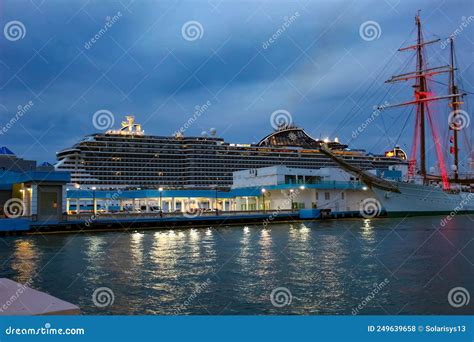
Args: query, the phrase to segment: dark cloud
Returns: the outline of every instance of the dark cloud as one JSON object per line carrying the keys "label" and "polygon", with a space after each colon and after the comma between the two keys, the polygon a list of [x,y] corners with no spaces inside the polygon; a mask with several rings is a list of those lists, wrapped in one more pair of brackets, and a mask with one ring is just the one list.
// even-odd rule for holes
{"label": "dark cloud", "polygon": [[[233,142],[255,142],[271,130],[270,116],[273,111],[283,108],[292,113],[294,122],[316,137],[336,136],[350,142],[353,130],[367,118],[389,88],[383,82],[391,73],[399,70],[410,55],[393,56],[394,52],[408,37],[414,26],[414,14],[420,9],[429,36],[449,37],[461,24],[463,16],[474,15],[474,9],[471,1],[352,1],[184,1],[100,1],[37,2],[8,0],[1,3],[1,27],[13,20],[21,21],[26,26],[26,37],[13,42],[0,36],[0,96],[2,125],[10,120],[17,107],[31,100],[35,106],[2,137],[1,145],[7,145],[20,156],[54,162],[56,151],[70,146],[87,134],[95,132],[91,117],[98,109],[107,109],[114,113],[116,126],[126,114],[134,114],[149,134],[168,135],[180,128],[192,114],[196,107],[209,101],[213,104],[184,134],[193,136],[214,126],[226,140]],[[405,124],[407,112],[386,112],[351,144],[356,147],[367,148],[378,154],[396,142],[409,149],[412,133],[411,125]],[[468,25],[458,37],[458,56],[466,89],[473,91],[473,28]],[[381,27],[380,38],[366,42],[359,36],[359,26],[366,21],[376,21]],[[198,21],[203,27],[202,37],[192,42],[182,38],[182,25],[189,21]],[[446,63],[444,50],[437,45],[430,48],[433,56],[429,63]],[[393,88],[388,95],[391,103],[412,96],[409,92]],[[99,30],[120,11],[120,17],[102,35]],[[96,34],[101,35],[94,44],[89,42]],[[437,114],[443,122],[443,106]],[[297,18],[282,30],[293,15]],[[341,124],[348,113],[351,119]],[[271,37],[274,41],[263,48]],[[372,83],[371,91],[365,92]]]}

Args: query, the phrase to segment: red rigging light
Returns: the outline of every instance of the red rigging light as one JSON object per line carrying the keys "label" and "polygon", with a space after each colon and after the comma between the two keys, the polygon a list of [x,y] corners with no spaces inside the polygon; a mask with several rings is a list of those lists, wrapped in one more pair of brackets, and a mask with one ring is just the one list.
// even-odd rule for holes
{"label": "red rigging light", "polygon": [[425,92],[419,91],[415,91],[415,96],[416,100],[420,100],[422,99],[429,98],[431,96],[431,92],[423,91]]}
{"label": "red rigging light", "polygon": [[396,147],[393,149],[385,152],[385,156],[388,157],[393,158],[391,157],[399,158],[403,160],[407,160],[407,156],[405,152],[400,148],[398,147]]}

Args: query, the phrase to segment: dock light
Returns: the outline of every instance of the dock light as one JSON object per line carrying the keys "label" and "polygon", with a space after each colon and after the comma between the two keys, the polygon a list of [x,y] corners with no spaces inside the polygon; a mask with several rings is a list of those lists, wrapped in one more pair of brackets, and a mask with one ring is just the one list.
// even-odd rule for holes
{"label": "dock light", "polygon": [[95,216],[97,211],[96,202],[96,197],[95,190],[97,189],[95,186],[90,188],[93,190],[93,215]]}
{"label": "dock light", "polygon": [[79,189],[80,187],[81,186],[77,183],[75,183],[74,186],[74,188]]}
{"label": "dock light", "polygon": [[265,200],[265,195],[266,189],[264,188],[261,189],[262,197],[262,204],[264,213],[266,213]]}
{"label": "dock light", "polygon": [[302,184],[299,188],[302,190],[306,189],[305,188],[304,184],[303,186]]}
{"label": "dock light", "polygon": [[294,192],[294,189],[292,189],[288,190],[292,193]]}
{"label": "dock light", "polygon": [[161,187],[159,187],[158,190],[160,194],[160,205],[159,203],[160,210],[160,214],[162,211],[162,196],[163,188]]}
{"label": "dock light", "polygon": [[368,189],[368,187],[364,186],[363,185],[362,190],[367,191]]}

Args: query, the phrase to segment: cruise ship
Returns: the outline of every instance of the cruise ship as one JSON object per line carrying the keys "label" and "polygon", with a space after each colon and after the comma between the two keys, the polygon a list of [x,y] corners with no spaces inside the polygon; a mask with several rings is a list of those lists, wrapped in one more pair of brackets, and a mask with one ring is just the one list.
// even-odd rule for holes
{"label": "cruise ship", "polygon": [[319,140],[312,138],[301,128],[294,126],[283,126],[266,136],[256,144],[230,144],[217,136],[214,129],[209,136],[186,137],[181,134],[170,136],[160,136],[146,135],[140,125],[136,123],[133,116],[127,116],[120,129],[88,135],[78,143],[57,153],[56,170],[71,172],[71,182],[77,186],[103,188],[153,188],[162,187],[172,189],[203,189],[230,188],[232,184],[232,175],[234,171],[280,165],[297,168],[314,169],[325,167],[335,167],[336,163],[321,152],[319,148],[324,142],[335,153],[349,163],[364,170],[377,169],[385,169],[396,164],[406,164],[406,154],[400,150],[390,151],[384,155],[371,155],[362,150],[350,150],[347,145],[335,141]]}

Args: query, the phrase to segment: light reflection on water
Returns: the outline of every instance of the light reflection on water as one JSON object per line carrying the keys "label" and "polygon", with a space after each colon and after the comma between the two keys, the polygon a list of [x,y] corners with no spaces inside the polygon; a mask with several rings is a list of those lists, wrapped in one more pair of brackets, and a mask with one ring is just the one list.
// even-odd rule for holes
{"label": "light reflection on water", "polygon": [[15,242],[14,247],[14,251],[11,262],[11,266],[12,270],[16,271],[18,275],[17,278],[19,282],[24,283],[30,282],[31,278],[32,280],[36,274],[38,266],[38,261],[40,257],[40,253],[37,248],[34,240],[28,240],[20,239]]}
{"label": "light reflection on water", "polygon": [[[373,284],[388,278],[390,282],[378,296],[363,309],[362,314],[402,313],[425,314],[429,313],[458,314],[469,313],[470,308],[462,308],[455,311],[447,304],[446,295],[452,287],[461,286],[473,290],[472,267],[466,259],[474,260],[472,248],[463,249],[465,257],[456,257],[457,250],[474,238],[470,220],[466,217],[456,217],[449,229],[450,244],[439,233],[426,240],[433,232],[433,224],[426,219],[413,218],[402,221],[386,219],[326,221],[270,225],[266,228],[252,226],[142,231],[128,233],[118,232],[82,235],[58,235],[3,238],[9,247],[1,249],[2,275],[23,283],[33,278],[32,286],[78,305],[85,313],[102,314],[263,314],[348,314],[371,292]],[[114,290],[115,303],[104,309],[93,306],[91,295],[94,290],[102,285]],[[272,306],[269,295],[275,287],[286,287],[292,294],[292,305],[280,308]],[[450,267],[442,268],[451,259]],[[436,275],[441,269],[442,280]],[[440,218],[432,218],[433,223]]]}

